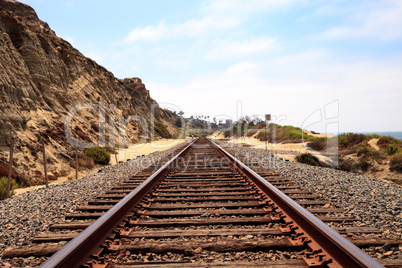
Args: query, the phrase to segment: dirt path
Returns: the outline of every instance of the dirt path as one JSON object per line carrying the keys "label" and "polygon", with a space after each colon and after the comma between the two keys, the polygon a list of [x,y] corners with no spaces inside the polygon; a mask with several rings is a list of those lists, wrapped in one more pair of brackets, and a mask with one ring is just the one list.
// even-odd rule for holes
{"label": "dirt path", "polygon": [[[118,161],[127,161],[127,159],[134,159],[138,156],[147,155],[152,153],[156,151],[163,151],[173,147],[180,143],[185,141],[185,139],[163,139],[150,143],[141,144],[130,147],[126,149],[120,149],[117,156]],[[50,181],[49,184],[56,184],[61,183],[68,180],[68,178],[75,178],[75,170],[71,170],[71,171],[67,176],[61,177],[54,181]],[[96,174],[101,167],[90,170],[83,170],[78,172],[78,179],[88,175]],[[20,188],[15,190],[15,194],[19,194],[36,189],[45,187],[45,185],[30,186],[32,187]],[[114,154],[111,155],[110,165],[116,165],[116,158]]]}
{"label": "dirt path", "polygon": [[377,143],[379,139],[370,139],[372,140],[368,141],[368,144],[376,150],[379,151],[377,150],[381,150],[380,149],[377,144]]}

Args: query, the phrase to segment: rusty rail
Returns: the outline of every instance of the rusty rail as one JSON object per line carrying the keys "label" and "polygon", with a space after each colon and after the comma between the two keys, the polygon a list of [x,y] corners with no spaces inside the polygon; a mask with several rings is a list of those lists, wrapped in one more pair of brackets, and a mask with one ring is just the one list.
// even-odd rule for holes
{"label": "rusty rail", "polygon": [[[280,218],[285,223],[281,232],[294,233],[290,241],[296,245],[303,245],[311,248],[311,253],[304,259],[309,266],[322,267],[382,267],[358,248],[330,228],[255,172],[234,157],[214,142],[209,140],[218,152],[226,157],[238,168],[239,172],[250,178],[267,197],[267,202],[274,210],[280,214]],[[105,244],[108,237],[113,236],[112,230],[119,226],[125,217],[167,172],[172,168],[172,164],[180,157],[186,154],[195,141],[194,141],[148,178],[139,186],[113,207],[104,215],[49,259],[42,267],[79,267],[80,264],[84,264],[89,260],[91,255],[99,255],[102,250],[101,244]]]}
{"label": "rusty rail", "polygon": [[294,237],[293,242],[306,245],[312,249],[312,255],[304,259],[308,264],[321,266],[326,265],[330,267],[383,267],[357,247],[337,233],[316,217],[264,179],[259,175],[234,157],[214,142],[210,140],[211,143],[221,152],[240,170],[256,184],[271,200],[277,206],[283,217],[282,219],[291,226],[291,229],[295,231],[298,235]]}
{"label": "rusty rail", "polygon": [[181,156],[185,154],[196,140],[193,140],[188,146],[175,156],[148,178],[139,186],[114,206],[105,214],[59,251],[52,256],[49,260],[44,263],[41,267],[79,267],[81,263],[86,263],[90,258],[90,254],[97,255],[102,249],[100,245],[111,235],[113,230],[119,225],[129,211],[136,205],[169,170],[172,164]]}

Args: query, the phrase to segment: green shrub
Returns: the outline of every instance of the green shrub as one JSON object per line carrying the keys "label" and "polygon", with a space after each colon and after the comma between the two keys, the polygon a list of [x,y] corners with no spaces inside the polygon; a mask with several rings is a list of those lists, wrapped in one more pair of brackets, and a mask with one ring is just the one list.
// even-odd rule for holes
{"label": "green shrub", "polygon": [[370,146],[366,146],[364,145],[357,149],[356,152],[358,157],[365,158],[366,160],[373,159],[377,161],[377,160],[381,160],[386,158],[383,152],[379,151],[378,151]]}
{"label": "green shrub", "polygon": [[291,126],[283,126],[283,130],[285,130],[288,137],[292,139],[298,139],[307,138],[308,135],[303,133],[303,131],[299,128]]}
{"label": "green shrub", "polygon": [[394,147],[396,146],[392,144],[388,144],[386,148],[386,154],[389,155],[393,155],[399,152],[400,150],[398,147]]}
{"label": "green shrub", "polygon": [[366,172],[371,166],[371,164],[368,159],[369,158],[364,157],[359,159],[359,163],[358,167],[359,166],[361,170]]}
{"label": "green shrub", "polygon": [[159,122],[155,122],[154,125],[154,129],[157,134],[161,137],[163,138],[170,139],[172,138],[172,136],[163,123]]}
{"label": "green shrub", "polygon": [[[91,169],[95,166],[94,165],[95,162],[93,158],[89,156],[84,154],[80,154],[78,160],[79,170],[81,170],[80,167],[83,167]],[[71,159],[69,163],[71,167],[75,169],[76,167],[76,162],[74,158],[72,161]]]}
{"label": "green shrub", "polygon": [[93,147],[85,150],[85,154],[93,159],[95,163],[102,164],[108,164],[110,161],[110,154],[107,150],[107,149],[99,147]]}
{"label": "green shrub", "polygon": [[[5,199],[6,197],[7,191],[7,187],[8,177],[1,177],[0,180],[0,200]],[[12,195],[14,194],[14,190],[18,188],[19,186],[13,178],[11,181],[11,190],[10,195]]]}
{"label": "green shrub", "polygon": [[179,128],[181,128],[183,125],[183,119],[180,117],[175,120],[175,125]]}
{"label": "green shrub", "polygon": [[363,134],[349,133],[345,133],[338,135],[338,142],[340,147],[342,148],[346,148],[351,146],[356,145],[360,143],[365,140],[370,139],[370,137]]}
{"label": "green shrub", "polygon": [[389,144],[392,144],[398,146],[402,146],[402,141],[393,137],[387,136],[383,136],[378,140],[377,145],[382,148],[386,148]]}
{"label": "green shrub", "polygon": [[397,171],[401,173],[402,173],[402,152],[393,155],[390,160],[390,170],[393,171]]}
{"label": "green shrub", "polygon": [[116,152],[114,148],[109,147],[105,147],[102,149],[104,149],[111,154],[115,154]]}
{"label": "green shrub", "polygon": [[304,153],[296,156],[296,161],[302,163],[314,166],[320,166],[320,162],[318,158],[309,153]]}
{"label": "green shrub", "polygon": [[297,127],[291,126],[282,126],[278,125],[274,128],[273,127],[271,123],[268,128],[268,132],[269,133],[265,134],[265,131],[261,131],[257,134],[256,138],[262,141],[269,140],[271,140],[272,134],[272,129],[277,129],[276,130],[275,137],[277,142],[287,141],[296,142],[309,141],[313,141],[317,139],[318,138],[316,138],[305,133],[304,133],[302,129]]}
{"label": "green shrub", "polygon": [[327,142],[327,138],[319,138],[315,140],[309,143],[308,142],[308,147],[309,147],[314,150],[319,151],[323,151],[326,147]]}
{"label": "green shrub", "polygon": [[361,146],[360,148],[356,150],[357,156],[357,157],[364,156],[362,157],[366,156],[369,156],[372,150],[372,149],[366,146]]}
{"label": "green shrub", "polygon": [[372,139],[379,139],[381,136],[378,134],[366,134],[366,136],[371,138]]}

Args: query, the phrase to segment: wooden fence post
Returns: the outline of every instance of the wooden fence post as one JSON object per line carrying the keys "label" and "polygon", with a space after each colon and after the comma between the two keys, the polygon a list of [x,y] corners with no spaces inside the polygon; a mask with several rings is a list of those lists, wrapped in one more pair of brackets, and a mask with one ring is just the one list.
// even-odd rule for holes
{"label": "wooden fence post", "polygon": [[116,164],[118,164],[117,152],[118,152],[115,146],[115,156]]}
{"label": "wooden fence post", "polygon": [[7,185],[7,189],[6,198],[10,197],[11,189],[11,179],[12,173],[13,157],[14,141],[13,137],[11,137],[10,154],[9,163],[8,178]]}
{"label": "wooden fence post", "polygon": [[76,181],[78,178],[78,150],[76,147]]}
{"label": "wooden fence post", "polygon": [[45,178],[46,188],[48,188],[48,177],[47,172],[46,159],[45,146],[44,139],[42,139],[42,144],[43,154],[44,168]]}

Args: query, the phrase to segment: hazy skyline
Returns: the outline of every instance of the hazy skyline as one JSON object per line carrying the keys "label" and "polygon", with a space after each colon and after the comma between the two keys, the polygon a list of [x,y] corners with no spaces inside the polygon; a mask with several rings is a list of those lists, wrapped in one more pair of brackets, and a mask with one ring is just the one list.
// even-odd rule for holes
{"label": "hazy skyline", "polygon": [[322,132],[326,131],[327,124],[332,123],[328,131],[333,133],[339,124],[339,132],[402,131],[402,70],[402,1],[395,0],[371,1],[257,0],[251,1],[227,0],[205,1],[142,1],[120,0],[116,1],[74,0],[61,1],[41,0],[23,0],[36,10],[40,19],[47,22],[57,35],[65,39],[84,54],[108,69],[118,78],[140,77],[155,100],[163,106],[170,107],[174,105],[184,112],[186,117],[199,114],[208,115],[212,118],[219,115],[237,120],[240,100],[243,115],[272,113],[281,125],[292,125]]}

